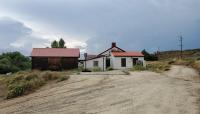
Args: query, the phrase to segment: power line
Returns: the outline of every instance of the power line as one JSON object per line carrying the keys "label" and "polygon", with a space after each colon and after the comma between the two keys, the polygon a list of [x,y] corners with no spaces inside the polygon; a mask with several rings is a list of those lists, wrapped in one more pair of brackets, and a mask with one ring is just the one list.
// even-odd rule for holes
{"label": "power line", "polygon": [[183,37],[181,36],[179,36],[180,46],[179,44],[180,48],[180,56],[182,60],[183,57]]}

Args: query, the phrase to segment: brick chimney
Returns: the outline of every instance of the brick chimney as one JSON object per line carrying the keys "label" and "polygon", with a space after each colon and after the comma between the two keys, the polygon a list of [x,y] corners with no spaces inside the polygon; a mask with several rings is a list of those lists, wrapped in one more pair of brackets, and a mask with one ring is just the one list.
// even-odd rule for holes
{"label": "brick chimney", "polygon": [[115,47],[116,47],[116,42],[112,42],[112,48]]}

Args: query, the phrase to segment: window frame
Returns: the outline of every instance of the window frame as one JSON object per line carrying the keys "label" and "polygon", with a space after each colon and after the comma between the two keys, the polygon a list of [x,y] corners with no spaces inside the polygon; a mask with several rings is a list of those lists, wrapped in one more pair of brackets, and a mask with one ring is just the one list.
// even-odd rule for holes
{"label": "window frame", "polygon": [[93,67],[99,67],[99,61],[93,61]]}

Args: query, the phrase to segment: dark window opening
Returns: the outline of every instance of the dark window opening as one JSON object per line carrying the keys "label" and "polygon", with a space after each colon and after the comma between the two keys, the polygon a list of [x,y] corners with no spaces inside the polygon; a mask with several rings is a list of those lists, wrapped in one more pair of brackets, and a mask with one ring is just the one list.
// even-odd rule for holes
{"label": "dark window opening", "polygon": [[106,68],[110,67],[110,58],[107,58],[106,61]]}
{"label": "dark window opening", "polygon": [[133,65],[136,65],[138,61],[138,58],[133,58]]}
{"label": "dark window opening", "polygon": [[121,58],[121,67],[126,67],[126,58]]}
{"label": "dark window opening", "polygon": [[94,61],[93,64],[94,67],[98,67],[98,61]]}

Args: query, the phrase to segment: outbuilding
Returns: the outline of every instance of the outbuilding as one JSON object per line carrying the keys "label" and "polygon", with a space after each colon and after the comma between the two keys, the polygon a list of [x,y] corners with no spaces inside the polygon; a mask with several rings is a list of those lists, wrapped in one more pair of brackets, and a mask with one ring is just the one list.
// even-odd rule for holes
{"label": "outbuilding", "polygon": [[77,48],[33,48],[31,55],[32,61],[32,69],[47,70],[62,70],[78,68],[78,59],[80,56],[80,50]]}

